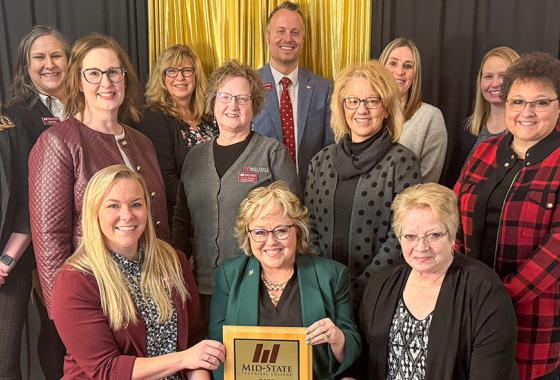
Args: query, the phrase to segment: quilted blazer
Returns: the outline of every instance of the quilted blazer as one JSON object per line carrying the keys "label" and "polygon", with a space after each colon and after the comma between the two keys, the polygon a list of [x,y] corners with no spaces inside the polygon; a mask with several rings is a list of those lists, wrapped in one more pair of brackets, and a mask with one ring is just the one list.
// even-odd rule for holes
{"label": "quilted blazer", "polygon": [[[29,195],[31,230],[39,275],[45,302],[50,315],[50,301],[54,276],[57,271],[78,246],[82,236],[81,223],[81,212],[83,196],[88,182],[97,171],[115,164],[125,164],[114,136],[93,130],[74,118],[70,118],[44,131],[32,149],[29,160]],[[170,240],[170,232],[168,224],[165,189],[154,148],[149,139],[139,132],[125,125],[125,138],[118,141],[137,171],[144,176],[151,196],[152,210],[157,236],[165,240]]]}
{"label": "quilted blazer", "polygon": [[[516,357],[522,380],[537,378],[558,370],[560,366],[560,209],[558,202],[560,191],[560,122],[554,131],[527,151],[522,168],[513,181],[503,202],[495,250],[494,269],[503,281],[512,299],[517,313],[518,329],[518,340]],[[486,206],[492,190],[504,177],[508,168],[513,166],[516,156],[511,149],[512,135],[508,135],[482,143],[469,158],[454,189],[458,197],[462,232],[458,234],[457,247],[467,255],[479,259],[485,222]]]}

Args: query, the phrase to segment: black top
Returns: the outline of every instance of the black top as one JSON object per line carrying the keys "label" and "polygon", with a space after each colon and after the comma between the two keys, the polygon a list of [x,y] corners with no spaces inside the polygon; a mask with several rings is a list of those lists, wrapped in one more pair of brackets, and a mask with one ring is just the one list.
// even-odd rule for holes
{"label": "black top", "polygon": [[[361,170],[351,174],[344,175],[346,171],[342,170],[342,176],[340,176],[336,186],[334,202],[336,206],[334,211],[335,217],[333,236],[333,259],[345,265],[348,265],[348,241],[355,193],[360,176]],[[345,137],[342,143],[345,148],[339,151],[345,155],[344,160],[351,159],[358,167],[363,162],[367,160],[371,160],[372,156],[366,152],[381,135],[379,132],[362,142],[356,143],[351,142],[350,136]],[[337,169],[343,169],[344,165],[338,164]],[[340,162],[341,156],[337,154],[337,162]]]}
{"label": "black top", "polygon": [[202,120],[197,126],[197,130],[193,130],[188,124],[158,109],[152,109],[148,108],[143,111],[141,120],[136,126],[137,129],[148,137],[154,146],[164,182],[166,190],[166,195],[169,223],[172,225],[173,214],[184,160],[191,148],[198,143],[210,140],[215,135],[218,133],[217,127],[212,123]]}
{"label": "black top", "polygon": [[219,178],[221,178],[239,157],[244,151],[247,147],[253,135],[253,131],[251,131],[244,141],[230,145],[226,146],[222,146],[217,143],[217,139],[215,139],[213,143],[213,147],[214,159],[216,168]]}
{"label": "black top", "polygon": [[490,267],[495,269],[495,257],[500,219],[503,206],[505,199],[513,182],[523,166],[524,161],[521,159],[516,159],[513,165],[509,165],[509,169],[501,180],[494,184],[494,189],[488,199],[485,218],[485,227],[482,242],[480,259]]}
{"label": "black top", "polygon": [[272,326],[295,327],[303,327],[303,320],[301,306],[301,297],[296,271],[286,285],[276,306],[272,302],[265,286],[261,279],[259,290],[259,326]]}

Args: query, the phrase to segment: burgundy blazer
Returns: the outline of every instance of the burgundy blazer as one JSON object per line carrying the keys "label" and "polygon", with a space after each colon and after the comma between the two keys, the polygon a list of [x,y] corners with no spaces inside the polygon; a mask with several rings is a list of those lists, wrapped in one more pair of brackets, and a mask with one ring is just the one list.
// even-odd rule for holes
{"label": "burgundy blazer", "polygon": [[[52,316],[60,336],[67,350],[64,365],[64,379],[130,379],[136,357],[147,357],[147,331],[141,316],[138,311],[138,322],[116,331],[110,328],[108,319],[103,314],[100,304],[100,296],[97,282],[92,275],[64,266],[55,279],[52,296]],[[186,303],[182,303],[177,291],[172,291],[172,297],[177,313],[177,350],[182,351],[195,344],[203,338],[204,330],[200,316],[200,307],[197,287],[190,267],[183,253],[177,252],[183,270],[183,274],[190,296]],[[182,371],[181,376],[186,380],[186,371]]]}
{"label": "burgundy blazer", "polygon": [[[81,223],[83,196],[87,185],[92,176],[101,169],[117,164],[125,164],[114,136],[93,130],[74,118],[69,118],[43,132],[31,150],[29,161],[29,197],[30,219],[33,244],[45,303],[50,316],[51,310],[50,301],[54,277],[59,269],[78,246],[82,235]],[[158,238],[168,240],[171,236],[168,223],[165,187],[153,145],[147,137],[128,126],[124,126],[125,138],[119,142],[139,174],[144,176],[151,198],[151,209]]]}

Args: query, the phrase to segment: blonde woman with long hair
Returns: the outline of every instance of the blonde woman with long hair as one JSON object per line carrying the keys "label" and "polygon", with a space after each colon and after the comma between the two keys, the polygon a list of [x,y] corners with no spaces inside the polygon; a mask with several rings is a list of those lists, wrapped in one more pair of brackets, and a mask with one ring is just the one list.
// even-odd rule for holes
{"label": "blonde woman with long hair", "polygon": [[165,49],[158,58],[150,75],[146,88],[146,105],[138,129],[148,137],[154,145],[164,180],[166,189],[169,220],[171,224],[183,163],[188,152],[194,145],[209,140],[218,133],[217,125],[211,121],[204,109],[204,94],[207,84],[207,80],[203,69],[201,60],[193,49],[187,45],[177,44]]}
{"label": "blonde woman with long hair", "polygon": [[491,138],[501,136],[507,133],[505,117],[505,102],[501,96],[502,92],[501,89],[504,75],[508,67],[519,59],[519,54],[508,46],[499,46],[488,51],[483,58],[477,76],[473,112],[467,120],[466,127],[469,133],[476,136],[476,140],[471,150],[474,151],[479,144]]}
{"label": "blonde woman with long hair", "polygon": [[85,191],[82,216],[83,238],[74,255],[67,260],[56,276],[52,300],[52,317],[67,349],[64,378],[119,379],[142,379],[155,378],[178,379],[210,379],[209,370],[215,370],[224,358],[224,348],[219,342],[206,340],[199,342],[205,333],[200,317],[198,292],[191,269],[184,255],[157,238],[150,210],[150,198],[144,178],[124,165],[114,165],[101,170],[92,177]]}

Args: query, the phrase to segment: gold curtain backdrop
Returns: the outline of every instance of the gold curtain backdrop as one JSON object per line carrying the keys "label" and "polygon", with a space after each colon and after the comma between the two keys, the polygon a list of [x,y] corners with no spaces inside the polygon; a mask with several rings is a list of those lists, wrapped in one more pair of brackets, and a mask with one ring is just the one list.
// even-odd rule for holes
{"label": "gold curtain backdrop", "polygon": [[[148,0],[149,55],[150,67],[152,67],[159,54],[167,47],[177,43],[188,44],[200,55],[206,73],[210,73],[227,59],[236,59],[255,68],[263,66],[268,60],[268,51],[265,37],[267,16],[282,0]],[[300,3],[305,17],[306,35],[303,54],[299,65],[332,80],[340,70],[350,64],[367,61],[370,56],[371,11],[372,0],[301,0],[296,2]]]}

